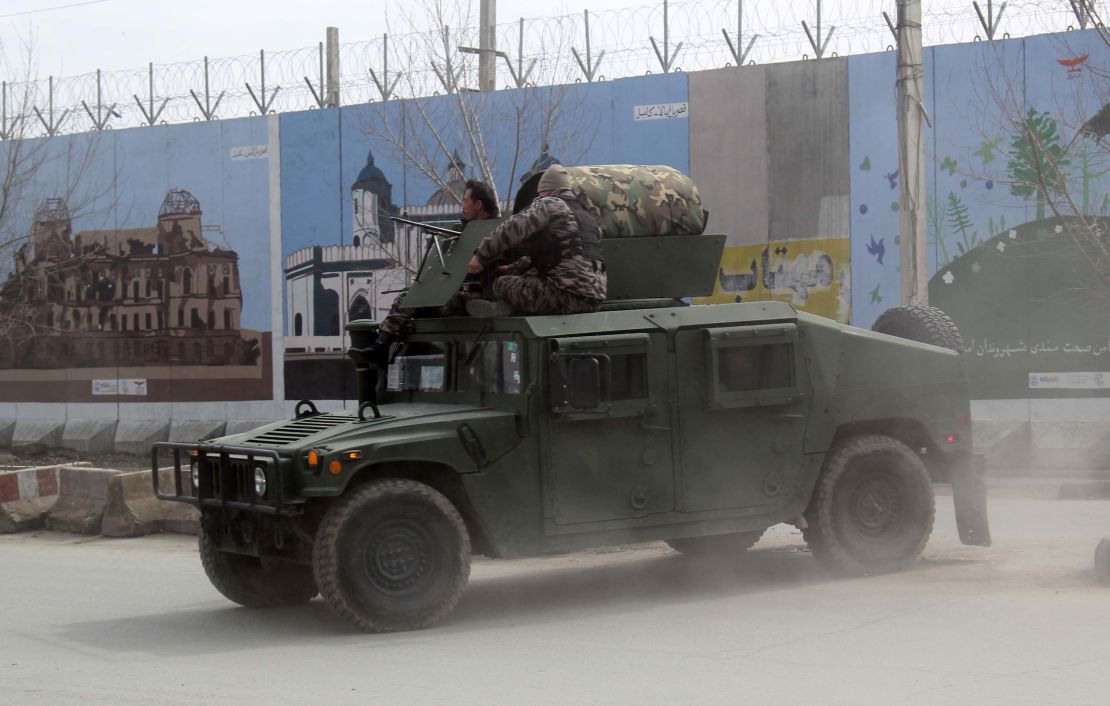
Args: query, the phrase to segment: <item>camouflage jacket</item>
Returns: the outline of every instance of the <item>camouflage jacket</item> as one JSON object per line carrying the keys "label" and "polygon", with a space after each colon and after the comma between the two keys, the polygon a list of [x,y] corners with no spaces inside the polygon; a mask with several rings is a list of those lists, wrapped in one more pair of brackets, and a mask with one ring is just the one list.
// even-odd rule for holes
{"label": "camouflage jacket", "polygon": [[[487,267],[511,249],[527,248],[532,237],[547,230],[556,235],[577,231],[578,224],[566,203],[558,197],[544,197],[535,199],[530,206],[501,223],[479,246],[476,255],[483,267]],[[546,273],[546,279],[557,288],[591,299],[604,300],[606,296],[606,276],[602,268],[584,257],[576,256],[562,260]],[[521,258],[511,268],[512,274],[520,273],[527,258]],[[544,276],[531,267],[524,275],[534,277]]]}

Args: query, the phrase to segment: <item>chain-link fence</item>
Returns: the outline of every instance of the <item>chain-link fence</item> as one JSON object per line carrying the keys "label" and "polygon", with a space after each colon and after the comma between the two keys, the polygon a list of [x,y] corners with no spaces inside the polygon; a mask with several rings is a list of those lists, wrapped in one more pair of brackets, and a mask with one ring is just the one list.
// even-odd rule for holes
{"label": "chain-link fence", "polygon": [[[885,11],[894,22],[894,0],[841,2],[758,0],[682,0],[629,9],[512,21],[497,25],[497,86],[544,85],[733,66],[739,63],[764,63],[868,53],[892,49],[895,40]],[[26,136],[244,116],[314,108],[324,103],[324,49],[322,45],[300,49],[28,81],[9,80],[3,87],[4,101],[0,137]],[[394,98],[409,98],[477,88],[478,57],[458,48],[478,46],[477,19],[456,13],[454,27],[446,17],[407,18],[408,26],[443,26],[436,32],[407,31],[339,46],[340,101],[343,105]],[[1004,3],[940,0],[923,3],[923,36],[926,46],[1055,32],[1091,24],[1091,0],[1010,0]]]}

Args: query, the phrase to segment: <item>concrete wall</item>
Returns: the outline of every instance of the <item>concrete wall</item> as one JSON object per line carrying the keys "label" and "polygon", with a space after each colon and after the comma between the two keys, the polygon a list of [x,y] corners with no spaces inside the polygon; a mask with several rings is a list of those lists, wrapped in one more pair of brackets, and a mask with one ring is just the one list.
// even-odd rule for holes
{"label": "concrete wall", "polygon": [[[370,104],[268,117],[63,137],[41,143],[54,160],[31,180],[11,222],[29,224],[43,198],[69,193],[76,231],[115,231],[153,226],[168,189],[188,188],[200,202],[205,237],[215,246],[239,253],[243,328],[258,332],[261,349],[255,376],[162,365],[160,370],[114,366],[94,375],[89,369],[1,371],[0,440],[18,435],[13,420],[70,430],[73,444],[102,444],[105,431],[86,420],[117,420],[113,444],[140,444],[197,420],[261,420],[284,416],[297,396],[326,397],[325,408],[350,408],[353,378],[341,353],[322,361],[285,354],[284,337],[292,334],[289,298],[313,315],[310,288],[286,291],[285,257],[312,246],[350,246],[356,233],[352,189],[366,174],[368,155],[391,190],[388,205],[399,211],[436,202],[439,186],[402,154],[419,155],[442,179],[452,179],[449,155],[433,144],[438,140],[466,164],[458,178],[477,174],[453,97],[421,100],[425,123],[412,103]],[[898,298],[897,167],[893,53],[673,74],[470,96],[482,124],[497,191],[507,199],[534,163],[664,163],[693,174],[710,214],[710,230],[729,236],[717,289],[707,302],[781,299],[805,310],[866,327]],[[1060,143],[1087,150],[1069,166],[1072,184],[1082,185],[1081,204],[1092,215],[1110,215],[1110,163],[1078,129],[1109,101],[1096,77],[1110,64],[1110,52],[1093,32],[935,48],[926,51],[932,288],[964,330],[980,414],[1035,422],[1081,414],[1096,420],[1110,419],[1110,393],[1097,382],[1110,380],[1110,316],[1103,305],[1072,311],[1073,338],[1048,327],[1065,320],[1061,308],[1037,307],[995,285],[971,284],[990,267],[1012,265],[1011,286],[1040,276],[1039,300],[1053,301],[1080,281],[1007,260],[1012,231],[1032,242],[1056,238],[1052,222],[1038,222],[1038,196],[1011,189],[1015,151],[1014,121],[1032,110],[1053,120]],[[167,381],[173,392],[160,397],[118,394],[93,397],[93,379]],[[61,376],[66,385],[45,397],[32,389],[41,375]],[[306,369],[335,387],[291,388]],[[986,319],[1006,321],[1006,331],[986,335]],[[1061,398],[1086,400],[1083,410],[1053,404]],[[317,341],[313,317],[305,315],[303,335]],[[0,280],[11,276],[14,254],[0,267]],[[1030,388],[1030,373],[1047,375],[1039,389]],[[388,271],[374,271],[374,284],[392,280]],[[88,155],[86,168],[74,171],[75,155]],[[1014,409],[989,403],[1013,399]]]}

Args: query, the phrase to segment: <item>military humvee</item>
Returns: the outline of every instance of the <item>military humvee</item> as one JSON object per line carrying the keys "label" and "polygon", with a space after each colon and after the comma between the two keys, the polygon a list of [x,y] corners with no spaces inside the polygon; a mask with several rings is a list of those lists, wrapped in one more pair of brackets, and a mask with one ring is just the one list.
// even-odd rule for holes
{"label": "military humvee", "polygon": [[[358,367],[358,413],[321,413],[309,400],[297,404],[296,417],[245,433],[194,444],[158,443],[152,453],[157,496],[193,504],[201,509],[200,555],[209,579],[224,596],[247,607],[306,603],[320,592],[336,613],[366,631],[426,628],[452,611],[467,582],[472,554],[513,558],[660,539],[681,553],[732,561],[776,523],[797,524],[816,557],[837,571],[862,574],[900,569],[916,559],[930,536],[935,514],[931,475],[952,481],[960,536],[966,544],[989,544],[983,484],[973,460],[967,381],[957,333],[945,315],[926,307],[899,307],[886,313],[873,333],[804,313],[778,301],[691,307],[680,299],[712,292],[725,237],[678,234],[605,239],[611,298],[600,313],[564,316],[417,319],[382,377],[371,367]],[[436,306],[458,289],[472,251],[495,223],[470,223],[457,239],[433,235],[424,264],[405,301],[409,306]],[[376,324],[359,320],[348,326],[353,347],[365,347],[375,334]],[[172,488],[159,487],[159,454],[173,456]]]}

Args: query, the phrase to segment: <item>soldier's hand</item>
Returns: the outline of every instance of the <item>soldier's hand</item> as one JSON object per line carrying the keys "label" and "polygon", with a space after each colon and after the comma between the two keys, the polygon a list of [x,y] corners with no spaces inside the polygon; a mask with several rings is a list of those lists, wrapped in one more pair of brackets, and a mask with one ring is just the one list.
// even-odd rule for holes
{"label": "soldier's hand", "polygon": [[483,270],[483,268],[476,255],[472,257],[468,265],[468,272],[471,274],[475,274]]}

